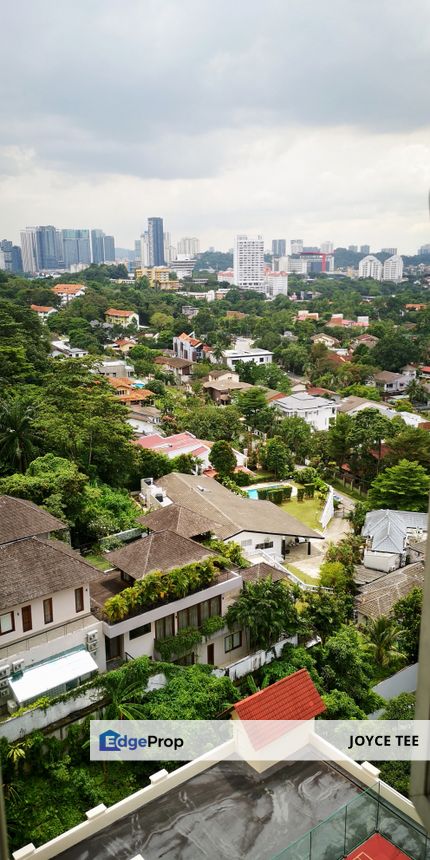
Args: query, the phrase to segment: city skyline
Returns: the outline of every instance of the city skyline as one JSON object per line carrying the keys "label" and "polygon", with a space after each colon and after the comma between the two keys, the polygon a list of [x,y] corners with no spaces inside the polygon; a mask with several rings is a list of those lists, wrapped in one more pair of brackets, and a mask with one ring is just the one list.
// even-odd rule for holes
{"label": "city skyline", "polygon": [[[2,26],[12,36],[2,44],[3,89],[0,109],[5,113],[0,142],[0,233],[16,242],[24,224],[80,224],[83,212],[89,224],[108,222],[119,246],[128,247],[145,224],[141,213],[161,212],[173,235],[198,235],[203,247],[230,248],[233,235],[307,236],[310,243],[335,236],[337,246],[367,242],[374,249],[391,243],[407,254],[429,241],[427,193],[430,182],[430,140],[426,84],[430,70],[430,8],[424,0],[373,3],[369,0],[351,5],[346,16],[344,2],[333,0],[323,6],[314,0],[286,3],[270,0],[264,9],[254,0],[238,4],[164,0],[162,15],[156,3],[130,0],[126,17],[116,0],[75,1],[73,17],[62,4],[17,1],[3,8]],[[16,44],[25,54],[25,63],[16,63]],[[184,109],[186,92],[194,105],[191,113]],[[143,39],[146,45],[144,62],[140,50]],[[159,64],[161,44],[166,61]],[[144,36],[153,31],[149,44]],[[194,34],[191,50],[188,36]]]}

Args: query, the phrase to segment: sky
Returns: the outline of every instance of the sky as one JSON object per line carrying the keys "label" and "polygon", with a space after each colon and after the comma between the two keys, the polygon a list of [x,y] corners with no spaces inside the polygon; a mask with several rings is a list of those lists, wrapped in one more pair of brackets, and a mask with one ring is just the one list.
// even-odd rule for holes
{"label": "sky", "polygon": [[414,253],[419,245],[430,242],[430,225],[427,197],[430,186],[430,5],[428,0],[162,0],[4,0],[1,7],[0,99],[0,237],[19,241],[19,231],[27,225],[54,224],[58,227],[98,227],[115,236],[117,246],[130,247],[146,226],[147,216],[161,216],[174,241],[184,236],[199,236],[202,248],[229,249],[236,233],[263,234],[267,248],[273,238],[301,238],[310,246],[331,239],[337,246],[370,244],[373,250],[396,245],[402,253]]}

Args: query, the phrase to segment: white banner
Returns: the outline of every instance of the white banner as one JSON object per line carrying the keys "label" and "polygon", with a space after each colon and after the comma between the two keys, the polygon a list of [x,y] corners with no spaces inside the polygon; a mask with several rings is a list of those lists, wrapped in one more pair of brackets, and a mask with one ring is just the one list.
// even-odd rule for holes
{"label": "white banner", "polygon": [[342,761],[349,758],[361,761],[416,760],[430,760],[430,721],[335,720],[279,721],[206,720],[198,721],[125,721],[93,720],[90,725],[90,759],[97,760],[191,761],[202,756],[214,762],[230,757],[251,761],[318,760]]}

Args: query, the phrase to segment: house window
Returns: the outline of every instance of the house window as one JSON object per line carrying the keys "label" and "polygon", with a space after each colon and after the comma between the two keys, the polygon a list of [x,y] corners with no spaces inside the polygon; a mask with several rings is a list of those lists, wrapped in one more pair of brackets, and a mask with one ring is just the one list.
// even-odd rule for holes
{"label": "house window", "polygon": [[84,609],[84,596],[83,587],[82,587],[75,589],[75,610],[78,614],[78,612],[82,612]]}
{"label": "house window", "polygon": [[22,607],[21,614],[22,612],[22,626],[23,632],[29,632],[32,628],[32,617],[31,604],[26,606]]}
{"label": "house window", "polygon": [[242,630],[237,632],[233,633],[228,636],[224,638],[224,650],[226,654],[231,651],[241,647],[242,643]]}
{"label": "house window", "polygon": [[151,629],[151,625],[152,624],[148,623],[135,628],[129,632],[129,639],[132,640],[138,638],[143,635],[150,633]]}
{"label": "house window", "polygon": [[274,544],[272,539],[272,541],[268,540],[266,540],[263,542],[255,545],[256,550],[257,549],[261,549],[272,548]]}
{"label": "house window", "polygon": [[175,616],[171,615],[164,618],[157,620],[155,624],[155,637],[158,641],[169,637],[174,635],[174,617]]}
{"label": "house window", "polygon": [[0,636],[14,631],[15,629],[14,613],[12,612],[0,615]]}
{"label": "house window", "polygon": [[178,622],[178,630],[190,627],[200,627],[206,619],[215,616],[221,615],[221,597],[217,596],[196,605],[179,611],[177,616]]}
{"label": "house window", "polygon": [[53,622],[53,603],[52,598],[48,598],[43,600],[44,623],[48,624]]}

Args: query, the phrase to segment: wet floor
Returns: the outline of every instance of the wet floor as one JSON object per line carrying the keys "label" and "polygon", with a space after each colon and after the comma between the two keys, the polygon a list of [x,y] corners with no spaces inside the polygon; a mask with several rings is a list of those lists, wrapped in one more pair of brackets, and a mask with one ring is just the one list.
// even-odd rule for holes
{"label": "wet floor", "polygon": [[166,794],[77,846],[59,855],[59,860],[130,860],[140,853],[145,860],[256,860],[268,860],[356,796],[360,789],[326,762],[300,761],[281,765],[261,776],[244,763],[224,761]]}

